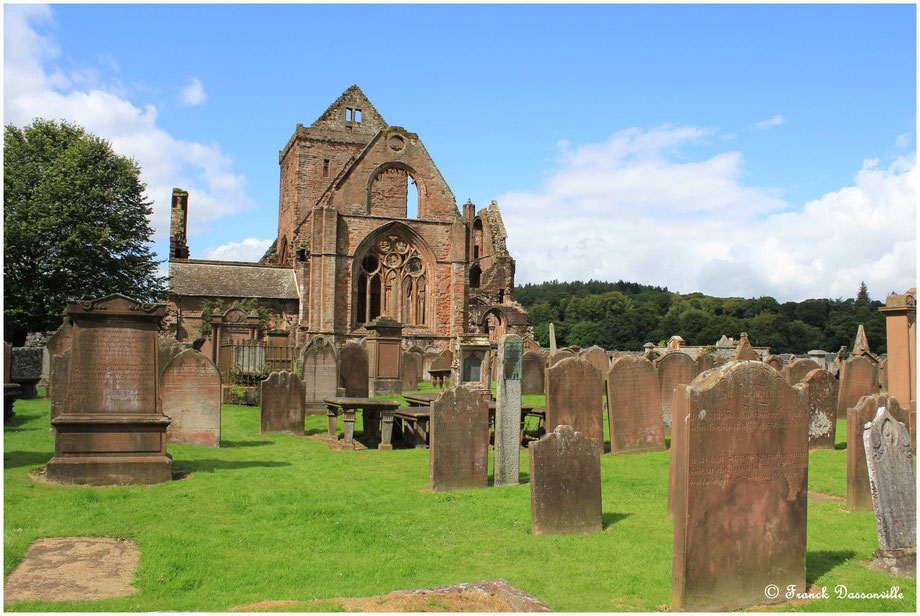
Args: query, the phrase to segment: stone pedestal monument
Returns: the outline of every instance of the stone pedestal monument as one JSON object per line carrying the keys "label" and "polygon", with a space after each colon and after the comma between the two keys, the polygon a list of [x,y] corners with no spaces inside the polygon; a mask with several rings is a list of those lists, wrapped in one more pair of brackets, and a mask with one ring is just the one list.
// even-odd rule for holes
{"label": "stone pedestal monument", "polygon": [[97,485],[158,483],[171,479],[171,458],[166,452],[166,431],[170,421],[158,408],[157,331],[159,322],[166,312],[165,304],[142,303],[122,295],[116,294],[93,300],[70,301],[66,309],[74,327],[66,399],[61,413],[50,422],[55,429],[55,454],[47,466],[47,478],[65,483]]}
{"label": "stone pedestal monument", "polygon": [[402,331],[403,324],[387,317],[379,317],[365,326],[368,332],[366,342],[369,365],[369,393],[370,397],[393,395],[400,395],[402,387],[401,379]]}

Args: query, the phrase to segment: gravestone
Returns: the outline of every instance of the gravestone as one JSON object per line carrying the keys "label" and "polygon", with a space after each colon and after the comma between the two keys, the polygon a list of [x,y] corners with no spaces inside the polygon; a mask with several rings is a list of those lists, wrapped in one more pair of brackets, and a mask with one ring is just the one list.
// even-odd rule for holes
{"label": "gravestone", "polygon": [[523,337],[524,351],[525,353],[530,352],[539,352],[540,348],[539,344],[530,336]]}
{"label": "gravestone", "polygon": [[158,483],[171,480],[171,459],[166,452],[166,431],[170,420],[160,412],[157,397],[159,377],[156,368],[158,327],[167,310],[164,304],[142,303],[122,295],[114,294],[99,299],[70,301],[65,309],[74,327],[68,373],[67,394],[63,410],[51,420],[55,433],[55,456],[47,463],[46,476],[51,480],[65,483],[97,485]]}
{"label": "gravestone", "polygon": [[852,511],[859,510],[872,510],[872,504],[865,450],[862,437],[865,424],[873,420],[879,408],[885,407],[890,415],[902,423],[907,422],[907,413],[902,410],[898,400],[886,394],[865,395],[847,412],[847,508]]}
{"label": "gravestone", "polygon": [[211,360],[201,353],[192,349],[187,349],[172,358],[161,373],[159,389],[162,413],[172,420],[167,430],[168,443],[173,444],[219,447],[221,426],[221,377],[218,369]]}
{"label": "gravestone", "polygon": [[337,397],[338,377],[338,355],[337,350],[332,340],[326,336],[318,335],[311,339],[302,349],[299,360],[299,377],[305,393],[304,404],[304,412],[308,414],[325,414],[326,410],[324,399]]}
{"label": "gravestone", "polygon": [[493,482],[495,486],[519,485],[519,478],[521,427],[523,341],[519,335],[506,334],[500,337],[498,344],[498,354],[496,363],[499,369],[496,385],[496,397]]}
{"label": "gravestone", "polygon": [[916,565],[916,473],[910,445],[910,435],[906,426],[881,407],[872,422],[866,425],[862,435],[867,459],[869,480],[880,548],[875,554],[874,568],[894,574],[915,577]]}
{"label": "gravestone", "polygon": [[588,361],[605,377],[610,366],[610,361],[605,350],[598,346],[593,346],[578,353],[578,356]]}
{"label": "gravestone", "polygon": [[551,353],[549,357],[549,367],[553,366],[562,360],[576,357],[576,354],[572,351],[568,349],[561,349],[553,353]]}
{"label": "gravestone", "polygon": [[[799,383],[812,371],[820,368],[819,364],[812,359],[804,358],[794,360],[783,368],[783,374],[786,381],[793,386]],[[835,408],[836,410],[836,401]]]}
{"label": "gravestone", "polygon": [[[433,363],[440,354],[440,352],[434,346],[430,346],[425,349],[422,366],[422,379],[429,383],[432,379],[429,372],[432,368]],[[449,361],[448,366],[449,368]]]}
{"label": "gravestone", "polygon": [[524,353],[522,361],[522,379],[521,383],[523,395],[542,395],[544,392],[544,361],[539,352],[528,351]]}
{"label": "gravestone", "polygon": [[556,339],[554,323],[551,322],[549,325],[549,352],[551,356],[557,352],[557,343]]}
{"label": "gravestone", "polygon": [[827,370],[816,369],[809,372],[799,384],[805,392],[807,405],[809,410],[809,428],[808,433],[809,449],[834,449],[836,433],[836,403],[838,392],[838,382]]}
{"label": "gravestone", "polygon": [[297,374],[285,371],[271,373],[267,379],[261,382],[260,409],[260,434],[284,433],[298,435],[304,435],[305,407],[305,385]]}
{"label": "gravestone", "polygon": [[50,376],[54,371],[54,355],[60,355],[71,348],[73,330],[71,324],[65,320],[59,327],[47,340],[47,346],[50,357],[49,376],[49,382],[46,392],[46,397],[53,398],[53,385],[51,382]]}
{"label": "gravestone", "polygon": [[414,355],[416,360],[416,381],[419,382],[423,381],[423,367],[425,358],[424,351],[417,346],[414,345],[408,349],[408,353]]}
{"label": "gravestone", "polygon": [[417,357],[414,353],[402,352],[401,390],[404,392],[413,392],[418,390],[418,373],[419,367],[417,363]]}
{"label": "gravestone", "polygon": [[429,432],[429,469],[431,490],[437,492],[473,488],[488,487],[488,451],[490,428],[488,401],[479,390],[466,385],[459,385],[444,391],[432,402]]}
{"label": "gravestone", "polygon": [[732,359],[741,361],[746,360],[753,360],[760,361],[761,359],[760,355],[754,350],[749,340],[746,332],[741,333],[741,339]]}
{"label": "gravestone", "polygon": [[698,368],[696,362],[687,355],[679,351],[673,351],[665,354],[654,362],[658,375],[663,421],[666,428],[671,428],[672,409],[674,390],[678,385],[688,384],[698,375]]}
{"label": "gravestone", "polygon": [[339,386],[345,390],[345,397],[360,397],[367,398],[369,394],[368,357],[366,349],[358,343],[348,342],[340,348]]}
{"label": "gravestone", "polygon": [[863,324],[859,324],[857,334],[854,342],[852,354],[856,355],[871,355],[871,353],[864,326]]}
{"label": "gravestone", "polygon": [[768,365],[774,369],[781,372],[784,368],[782,358],[776,355],[771,354],[764,358],[764,363]]}
{"label": "gravestone", "polygon": [[603,416],[603,377],[588,361],[571,356],[546,370],[546,431],[550,432],[560,425],[567,425],[589,437],[596,440],[600,453],[604,450]]}
{"label": "gravestone", "polygon": [[186,350],[185,346],[177,340],[163,336],[158,336],[157,341],[157,368],[158,374],[162,374],[163,370],[170,361],[179,354]]}
{"label": "gravestone", "polygon": [[871,360],[864,356],[852,356],[840,365],[837,410],[838,417],[842,418],[847,416],[847,410],[855,406],[860,399],[864,396],[878,393],[878,384],[876,366]]}
{"label": "gravestone", "polygon": [[698,372],[703,372],[716,366],[716,361],[713,354],[704,350],[705,351],[700,352],[696,360],[698,368]]}
{"label": "gravestone", "polygon": [[532,530],[533,535],[595,533],[602,531],[602,512],[600,458],[600,451],[594,439],[566,425],[560,425],[538,441],[529,445]]}
{"label": "gravestone", "polygon": [[488,359],[491,352],[491,347],[488,336],[482,335],[468,334],[458,336],[455,343],[453,372],[451,379],[451,384],[469,384],[469,386],[484,392],[488,391],[490,398],[492,392],[488,389],[489,377],[489,368]]}
{"label": "gravestone", "polygon": [[881,388],[887,391],[888,389],[888,361],[887,357],[881,360],[878,366],[879,380],[879,384]]}
{"label": "gravestone", "polygon": [[641,356],[623,356],[615,360],[606,375],[607,387],[608,422],[610,433],[610,453],[640,453],[666,450],[658,379],[655,368],[651,361]]}
{"label": "gravestone", "polygon": [[52,434],[55,432],[53,421],[58,415],[62,414],[65,410],[68,397],[69,377],[69,370],[71,353],[71,349],[67,348],[58,355],[53,356],[52,367],[52,372],[49,381],[49,386],[52,392],[50,414],[51,423],[50,430]]}
{"label": "gravestone", "polygon": [[788,385],[780,374],[760,361],[731,362],[701,375],[688,386],[678,388],[675,403],[674,449],[676,477],[673,497],[675,517],[671,611],[728,611],[784,599],[765,595],[764,589],[772,583],[785,590],[790,584],[805,589],[808,447],[807,443],[808,413],[803,392]]}
{"label": "gravestone", "polygon": [[37,395],[36,387],[42,376],[43,352],[42,347],[12,347],[11,354],[10,377],[12,382],[19,384],[22,388],[20,399],[34,399]]}
{"label": "gravestone", "polygon": [[394,395],[397,396],[401,394],[402,324],[388,317],[381,316],[364,326],[368,332],[366,340],[369,363],[369,393],[371,397]]}

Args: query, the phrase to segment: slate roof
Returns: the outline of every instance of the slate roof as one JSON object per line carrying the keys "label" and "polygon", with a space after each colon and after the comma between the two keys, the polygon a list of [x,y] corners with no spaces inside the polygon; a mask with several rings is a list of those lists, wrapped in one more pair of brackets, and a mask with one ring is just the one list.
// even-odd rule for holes
{"label": "slate roof", "polygon": [[299,299],[293,270],[290,266],[268,265],[253,263],[196,260],[176,260],[169,263],[169,282],[171,293],[182,296],[225,297],[280,299]]}

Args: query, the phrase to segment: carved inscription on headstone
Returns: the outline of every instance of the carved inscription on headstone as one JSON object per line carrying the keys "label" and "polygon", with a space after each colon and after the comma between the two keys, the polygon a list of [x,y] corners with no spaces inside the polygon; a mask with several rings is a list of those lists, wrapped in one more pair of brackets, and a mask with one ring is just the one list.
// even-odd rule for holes
{"label": "carved inscription on headstone", "polygon": [[155,338],[147,331],[126,327],[92,323],[76,330],[70,369],[70,379],[68,413],[157,413],[155,380],[149,377],[155,373]]}
{"label": "carved inscription on headstone", "polygon": [[677,469],[674,499],[675,522],[672,597],[672,611],[721,611],[769,602],[773,597],[765,596],[764,589],[772,583],[783,589],[792,584],[805,589],[808,448],[807,443],[808,413],[803,393],[789,386],[778,372],[759,361],[733,362],[700,375],[690,386],[679,388],[675,406],[675,420],[685,424],[673,434],[684,442],[674,448]]}
{"label": "carved inscription on headstone", "polygon": [[884,407],[879,409],[874,420],[864,428],[863,441],[866,450],[869,479],[881,550],[892,550],[916,547],[916,473],[910,448],[910,436],[907,427],[894,418]]}
{"label": "carved inscription on headstone", "polygon": [[300,377],[305,393],[305,411],[313,413],[325,412],[326,408],[324,400],[328,398],[336,397],[338,384],[338,360],[337,351],[331,339],[324,336],[315,336],[303,349],[300,356]]}
{"label": "carved inscription on headstone", "polygon": [[554,430],[557,425],[567,425],[591,438],[595,439],[599,447],[599,451],[603,451],[604,442],[603,419],[603,377],[588,361],[573,356],[561,361],[547,369],[546,396],[546,432]]}
{"label": "carved inscription on headstone", "polygon": [[600,452],[595,440],[567,425],[560,425],[537,442],[530,445],[530,472],[532,531],[534,535],[555,534],[595,533],[602,531],[602,508],[600,474]]}
{"label": "carved inscription on headstone", "polygon": [[173,420],[167,430],[168,443],[178,444],[219,447],[220,443],[221,413],[221,382],[219,370],[208,358],[201,353],[192,349],[188,349],[173,357],[161,373],[160,386],[160,397],[163,413]]}
{"label": "carved inscription on headstone", "polygon": [[444,391],[431,405],[429,458],[430,486],[433,491],[445,491],[488,486],[488,450],[490,427],[488,403],[481,391],[473,389],[468,385],[460,385]]}
{"label": "carved inscription on headstone", "polygon": [[637,453],[653,451],[662,451],[666,449],[657,374],[653,365],[647,358],[636,355],[617,358],[613,363],[607,375],[608,422],[610,431],[611,453]]}

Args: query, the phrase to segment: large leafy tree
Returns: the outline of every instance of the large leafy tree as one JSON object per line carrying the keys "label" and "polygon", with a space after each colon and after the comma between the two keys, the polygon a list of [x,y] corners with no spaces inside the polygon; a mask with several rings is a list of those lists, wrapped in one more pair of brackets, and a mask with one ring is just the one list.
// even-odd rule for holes
{"label": "large leafy tree", "polygon": [[163,298],[165,278],[156,276],[158,264],[149,246],[152,232],[149,222],[152,203],[146,200],[144,184],[139,179],[140,170],[135,160],[115,154],[109,143],[72,124],[38,119],[22,129],[7,124],[4,134],[4,338],[16,344],[23,344],[27,332],[53,330],[59,325],[68,299],[94,297],[118,292],[147,302]]}

